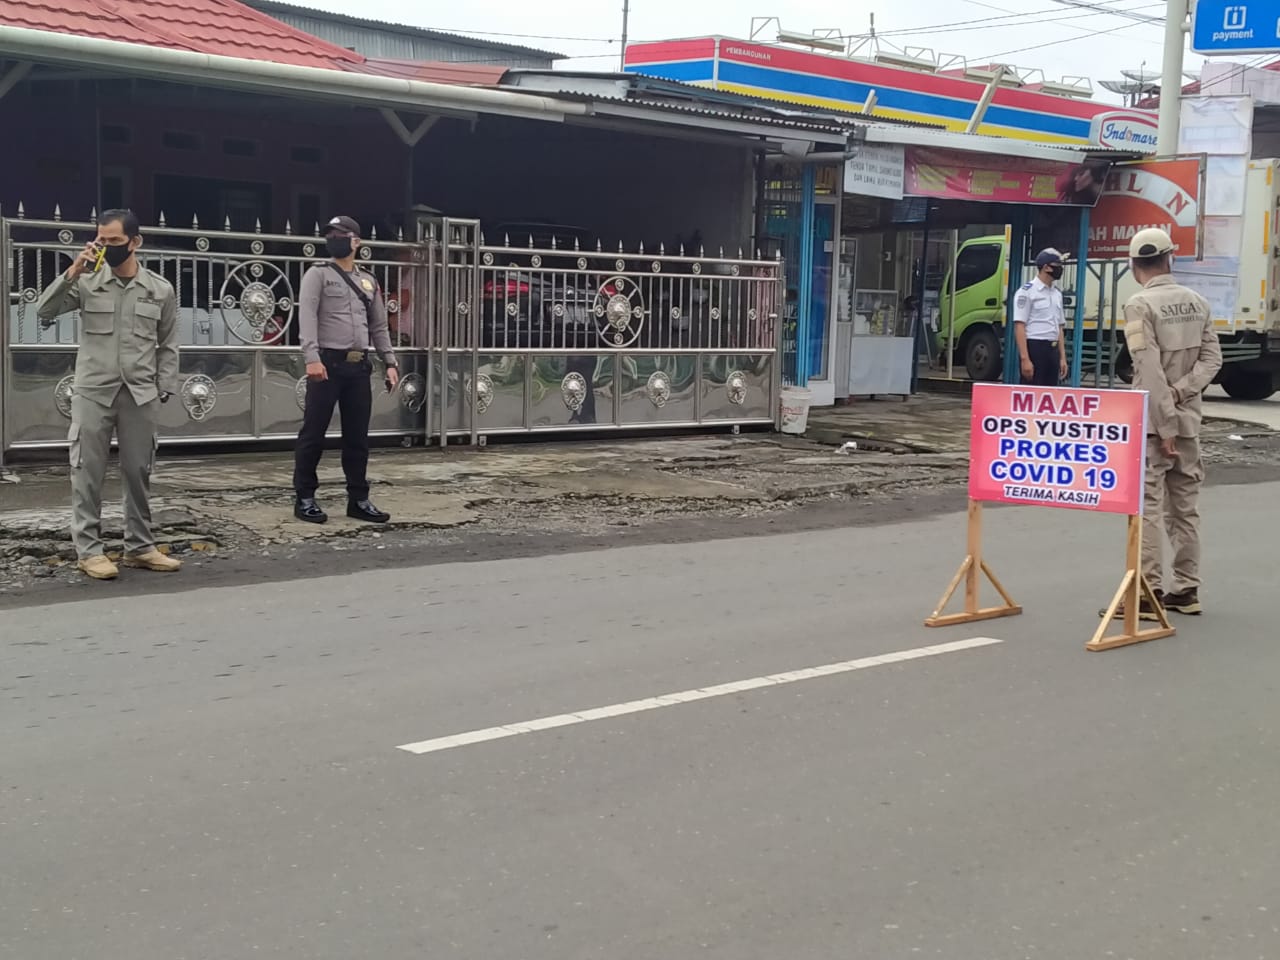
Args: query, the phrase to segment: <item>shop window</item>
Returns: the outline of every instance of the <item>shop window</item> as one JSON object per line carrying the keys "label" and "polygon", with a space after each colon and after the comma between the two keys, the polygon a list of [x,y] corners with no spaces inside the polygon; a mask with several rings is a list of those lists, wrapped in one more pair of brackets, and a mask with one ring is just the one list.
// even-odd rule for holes
{"label": "shop window", "polygon": [[228,138],[223,140],[222,148],[224,155],[250,158],[256,156],[258,152],[258,145],[255,141],[237,138]]}
{"label": "shop window", "polygon": [[162,146],[166,149],[188,151],[195,151],[201,149],[201,139],[197,134],[181,131],[163,131],[161,138]]}
{"label": "shop window", "polygon": [[985,281],[994,275],[1000,268],[1000,246],[987,244],[967,247],[958,256],[956,266],[956,290],[965,289]]}

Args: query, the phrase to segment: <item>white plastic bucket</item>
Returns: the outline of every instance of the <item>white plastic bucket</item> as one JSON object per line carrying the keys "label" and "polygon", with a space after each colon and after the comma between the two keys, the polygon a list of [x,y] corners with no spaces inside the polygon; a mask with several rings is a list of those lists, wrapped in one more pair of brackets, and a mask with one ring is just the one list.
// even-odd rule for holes
{"label": "white plastic bucket", "polygon": [[782,387],[780,400],[781,408],[781,431],[787,434],[800,435],[804,434],[807,428],[807,423],[812,393],[809,389],[797,387]]}

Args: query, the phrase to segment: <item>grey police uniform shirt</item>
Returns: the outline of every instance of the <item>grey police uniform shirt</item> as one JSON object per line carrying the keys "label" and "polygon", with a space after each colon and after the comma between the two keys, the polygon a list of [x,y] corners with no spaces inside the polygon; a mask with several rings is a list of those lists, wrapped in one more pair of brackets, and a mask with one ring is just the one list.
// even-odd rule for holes
{"label": "grey police uniform shirt", "polygon": [[1028,339],[1056,342],[1061,335],[1061,329],[1065,322],[1062,292],[1055,286],[1046,286],[1038,277],[1020,287],[1015,297],[1014,310],[1014,323],[1026,323],[1026,334]]}
{"label": "grey police uniform shirt", "polygon": [[179,358],[179,334],[176,297],[171,283],[141,266],[135,276],[126,280],[116,277],[108,266],[69,281],[64,273],[45,289],[36,307],[40,322],[50,324],[60,315],[79,308],[81,320],[73,389],[77,395],[109,407],[122,386],[128,388],[138,406],[156,400],[160,393],[175,394],[178,390]]}
{"label": "grey police uniform shirt", "polygon": [[320,362],[320,350],[367,351],[372,346],[388,366],[396,364],[389,333],[384,300],[375,278],[357,265],[350,274],[351,280],[358,285],[373,304],[368,312],[361,299],[332,265],[327,263],[311,266],[303,277],[299,298],[299,336],[305,362]]}

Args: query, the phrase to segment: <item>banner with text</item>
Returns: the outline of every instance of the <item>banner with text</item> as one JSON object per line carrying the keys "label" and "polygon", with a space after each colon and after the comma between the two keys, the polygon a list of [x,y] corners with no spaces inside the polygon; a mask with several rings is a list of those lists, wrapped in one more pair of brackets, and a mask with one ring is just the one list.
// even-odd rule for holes
{"label": "banner with text", "polygon": [[975,384],[972,395],[969,496],[976,501],[1059,507],[1136,516],[1142,513],[1146,442],[1147,395],[1144,391],[1012,386],[1001,384]]}
{"label": "banner with text", "polygon": [[1128,259],[1130,239],[1139,231],[1151,227],[1163,228],[1174,240],[1179,258],[1194,259],[1200,255],[1201,226],[1200,205],[1204,172],[1201,157],[1117,163],[1106,178],[1105,188],[1090,217],[1089,260]]}
{"label": "banner with text", "polygon": [[904,187],[907,195],[962,200],[1006,203],[1093,207],[1101,194],[1110,164],[1104,161],[1075,164],[1057,161],[979,154],[941,149],[915,147],[906,149]]}

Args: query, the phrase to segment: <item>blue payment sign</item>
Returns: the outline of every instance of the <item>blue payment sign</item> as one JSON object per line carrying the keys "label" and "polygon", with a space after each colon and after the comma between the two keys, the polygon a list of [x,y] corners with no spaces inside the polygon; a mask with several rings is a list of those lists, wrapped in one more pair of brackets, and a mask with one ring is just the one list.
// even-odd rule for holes
{"label": "blue payment sign", "polygon": [[1280,0],[1266,0],[1262,2],[1241,2],[1237,0],[1199,0],[1195,4],[1191,47],[1194,52],[1202,54],[1240,54],[1280,52]]}

